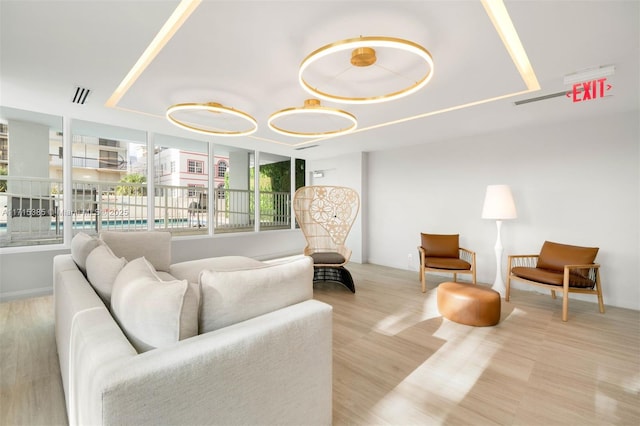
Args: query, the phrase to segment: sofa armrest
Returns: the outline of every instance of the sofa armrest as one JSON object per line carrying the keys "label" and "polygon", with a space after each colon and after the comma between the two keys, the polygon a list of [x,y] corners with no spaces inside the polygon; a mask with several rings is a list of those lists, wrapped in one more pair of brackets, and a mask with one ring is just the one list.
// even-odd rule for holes
{"label": "sofa armrest", "polygon": [[101,409],[101,403],[89,395],[99,395],[98,384],[95,379],[105,371],[111,371],[129,363],[137,357],[137,352],[127,339],[107,309],[103,306],[83,310],[76,313],[71,326],[69,348],[69,381],[67,397],[67,412],[70,425],[92,424],[87,420],[86,413]]}
{"label": "sofa armrest", "polygon": [[83,379],[88,391],[80,394],[84,400],[79,406],[88,408],[77,419],[82,424],[272,424],[330,424],[332,417],[332,308],[328,305],[312,299],[237,324],[181,341],[176,345],[147,352],[118,363],[107,364],[91,376]]}
{"label": "sofa armrest", "polygon": [[69,409],[69,373],[70,353],[69,349],[72,333],[71,327],[75,317],[80,312],[98,307],[105,307],[104,303],[90,285],[80,270],[71,259],[71,255],[59,255],[54,258],[53,268],[54,290],[54,314],[55,322],[54,331],[64,392],[67,397],[67,409]]}

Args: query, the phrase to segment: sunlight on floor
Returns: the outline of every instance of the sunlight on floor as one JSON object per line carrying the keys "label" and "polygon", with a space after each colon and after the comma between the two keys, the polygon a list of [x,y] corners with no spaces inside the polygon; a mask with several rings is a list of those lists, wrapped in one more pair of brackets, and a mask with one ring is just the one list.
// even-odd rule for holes
{"label": "sunlight on floor", "polygon": [[[445,401],[442,407],[455,407],[475,385],[477,381],[491,362],[493,355],[500,349],[500,345],[495,343],[495,339],[487,343],[484,337],[492,332],[491,328],[470,327],[445,320],[435,334],[446,341],[439,350],[410,374],[390,392],[376,404],[372,411],[376,415],[388,418],[395,412],[404,420],[412,419],[411,413],[407,412],[415,403],[414,399],[420,394],[411,390],[419,388],[423,383],[430,383],[429,388],[433,390],[429,395],[422,394],[421,399],[434,398]],[[443,411],[430,413],[434,421],[444,421],[449,413],[443,409]],[[469,333],[460,333],[460,327],[469,328]],[[416,412],[416,419],[425,414]]]}
{"label": "sunlight on floor", "polygon": [[[441,422],[446,420],[449,413],[445,407],[454,407],[465,398],[491,363],[494,355],[503,346],[505,338],[497,337],[494,327],[472,327],[460,324],[444,319],[438,329],[433,333],[433,337],[441,338],[445,343],[423,363],[413,371],[392,390],[379,400],[372,410],[372,420],[381,418],[388,420],[401,418],[405,422],[411,422],[412,418],[424,420],[424,413],[414,408],[422,401],[443,400],[442,411],[429,413],[434,422]],[[437,307],[436,292],[430,292],[425,299],[421,313],[411,312],[391,315],[376,323],[376,331],[388,335],[395,335],[423,321],[440,317]],[[433,390],[427,395],[418,391],[425,383],[429,383],[429,388]],[[525,312],[516,308],[508,316],[525,316]]]}
{"label": "sunlight on floor", "polygon": [[397,313],[388,316],[377,322],[374,328],[375,331],[385,335],[396,335],[420,322],[431,319],[440,317],[441,316],[437,308],[437,301],[436,292],[429,292],[426,295],[423,307],[419,313],[415,311],[409,311]]}

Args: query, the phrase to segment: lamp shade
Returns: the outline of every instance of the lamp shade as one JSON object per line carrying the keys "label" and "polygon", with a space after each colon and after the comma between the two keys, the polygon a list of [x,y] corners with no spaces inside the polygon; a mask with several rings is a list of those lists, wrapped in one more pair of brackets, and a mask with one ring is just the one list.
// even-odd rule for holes
{"label": "lamp shade", "polygon": [[486,189],[486,193],[482,213],[482,219],[494,219],[498,220],[513,219],[517,218],[517,214],[514,202],[510,188],[508,185],[488,185]]}

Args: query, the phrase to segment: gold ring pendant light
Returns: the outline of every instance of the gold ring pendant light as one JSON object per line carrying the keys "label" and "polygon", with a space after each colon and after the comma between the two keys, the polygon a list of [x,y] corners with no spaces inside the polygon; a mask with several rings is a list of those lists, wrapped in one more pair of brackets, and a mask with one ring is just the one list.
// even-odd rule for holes
{"label": "gold ring pendant light", "polygon": [[[209,103],[186,103],[176,104],[169,107],[166,112],[166,116],[169,121],[177,126],[187,130],[209,135],[226,137],[245,136],[254,133],[257,129],[257,122],[251,115],[233,108],[224,106],[218,103],[211,102]],[[207,128],[199,124],[176,118],[174,114],[178,112],[193,112],[198,113],[203,111],[215,114],[221,114],[221,118],[225,115],[232,118],[238,118],[249,123],[250,127],[239,130],[229,130],[218,128]]]}
{"label": "gold ring pendant light", "polygon": [[[310,54],[301,63],[298,75],[299,82],[307,92],[321,99],[341,103],[366,104],[384,102],[400,98],[416,92],[426,85],[432,79],[434,64],[430,52],[423,47],[411,41],[390,37],[369,36],[343,40],[323,46]],[[355,69],[363,69],[377,67],[380,72],[387,72],[390,76],[404,79],[403,72],[394,70],[394,63],[378,63],[383,61],[376,49],[380,51],[391,49],[408,53],[418,59],[424,66],[424,71],[419,73],[417,77],[407,77],[410,84],[383,93],[358,96],[343,94],[319,86],[335,81]],[[314,67],[318,68],[323,60],[329,60],[331,55],[340,55],[345,51],[351,51],[351,67],[346,63],[335,70],[333,74],[327,73],[314,82],[310,81],[308,74]]]}
{"label": "gold ring pendant light", "polygon": [[[268,120],[268,126],[274,131],[284,135],[296,137],[314,137],[335,136],[347,133],[353,131],[357,126],[357,121],[354,115],[340,109],[325,107],[320,105],[320,101],[316,99],[306,99],[303,107],[297,107],[287,108],[276,112],[271,115]],[[275,124],[276,121],[285,117],[297,116],[322,115],[333,118],[335,117],[345,120],[349,124],[345,127],[320,131],[298,131],[290,128],[288,129],[281,125],[279,126]]]}

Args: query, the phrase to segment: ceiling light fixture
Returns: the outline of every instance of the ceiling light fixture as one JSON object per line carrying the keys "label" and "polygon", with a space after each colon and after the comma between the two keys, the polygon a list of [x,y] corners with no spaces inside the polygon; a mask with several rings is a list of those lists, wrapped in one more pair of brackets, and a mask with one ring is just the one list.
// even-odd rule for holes
{"label": "ceiling light fixture", "polygon": [[[254,133],[257,129],[257,122],[253,117],[246,113],[233,108],[224,106],[218,103],[211,102],[209,103],[188,103],[176,104],[169,107],[166,112],[166,116],[169,121],[177,126],[187,130],[203,134],[227,137],[244,136]],[[246,122],[250,123],[251,127],[238,130],[232,130],[226,129],[220,126],[221,124],[236,125],[230,121],[240,119],[241,122]],[[197,124],[193,121],[199,118],[204,118],[208,120],[215,118],[219,122],[214,125]],[[184,118],[176,118],[176,113],[183,114],[194,114],[194,116],[188,120]]]}
{"label": "ceiling light fixture", "polygon": [[[370,104],[393,100],[412,94],[424,87],[432,79],[434,66],[431,54],[423,47],[411,41],[390,37],[368,36],[339,41],[319,48],[306,57],[301,63],[298,75],[300,84],[308,92],[321,99],[342,103]],[[368,87],[369,93],[356,93],[367,85],[367,81],[378,84],[375,88]],[[344,63],[343,51],[351,51],[350,65]]]}
{"label": "ceiling light fixture", "polygon": [[122,98],[165,46],[171,39],[193,12],[200,4],[202,0],[182,0],[149,45],[107,101],[104,106],[115,108]]}
{"label": "ceiling light fixture", "polygon": [[504,44],[526,85],[529,91],[533,91],[540,90],[540,85],[513,23],[503,1],[493,0],[481,0],[484,8]]}
{"label": "ceiling light fixture", "polygon": [[[340,109],[325,107],[320,105],[320,101],[316,99],[306,99],[303,107],[297,107],[287,108],[276,112],[271,115],[268,120],[268,126],[275,132],[288,136],[299,137],[314,137],[335,136],[344,134],[353,131],[357,126],[357,121],[354,115]],[[288,117],[307,117],[312,118],[313,115],[317,115],[315,121],[320,121],[316,119],[323,116],[332,119],[336,117],[340,119],[346,120],[347,127],[319,129],[321,128],[311,131],[293,130],[291,124],[287,129],[281,123],[280,127],[273,122]],[[320,126],[321,122],[315,125]],[[330,125],[335,124],[331,121]]]}

